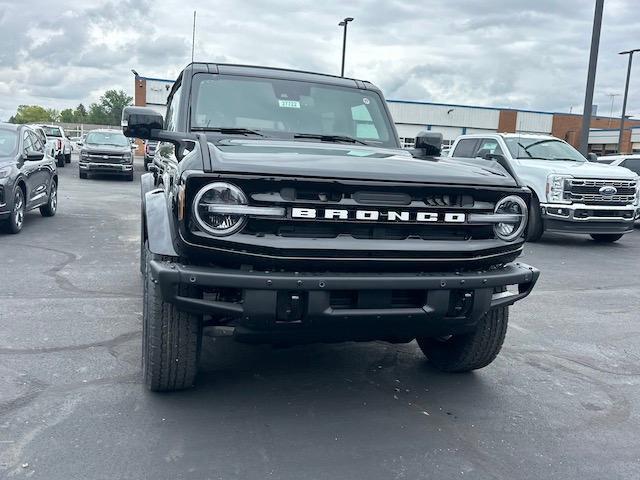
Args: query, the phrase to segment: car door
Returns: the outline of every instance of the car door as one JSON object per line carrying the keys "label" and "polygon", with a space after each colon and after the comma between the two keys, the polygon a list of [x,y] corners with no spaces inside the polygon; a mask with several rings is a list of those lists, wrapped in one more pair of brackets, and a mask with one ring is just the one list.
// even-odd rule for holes
{"label": "car door", "polygon": [[450,156],[452,157],[467,158],[474,158],[475,154],[477,145],[479,140],[478,138],[463,138],[458,141],[456,145],[454,150]]}
{"label": "car door", "polygon": [[[23,172],[26,178],[27,189],[26,202],[28,209],[37,206],[46,202],[50,175],[48,165],[49,161],[45,155],[44,147],[42,143],[35,133],[30,131],[23,132],[23,154],[24,160],[23,167]],[[29,153],[42,153],[44,158],[37,160],[27,160]]]}

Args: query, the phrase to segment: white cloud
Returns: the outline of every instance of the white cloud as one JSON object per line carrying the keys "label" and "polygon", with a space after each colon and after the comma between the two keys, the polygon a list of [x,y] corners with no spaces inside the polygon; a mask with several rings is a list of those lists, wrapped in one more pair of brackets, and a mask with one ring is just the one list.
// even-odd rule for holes
{"label": "white cloud", "polygon": [[[388,98],[566,111],[573,105],[575,113],[583,101],[594,4],[583,0],[483,0],[422,1],[418,0],[354,0],[348,4],[334,0],[319,2],[292,0],[219,0],[215,2],[194,0],[187,6],[183,0],[119,0],[78,2],[74,0],[0,0],[0,120],[13,114],[18,104],[33,103],[60,109],[94,101],[107,87],[133,91],[132,67],[145,76],[174,78],[190,59],[192,8],[198,9],[196,59],[286,67],[330,73],[339,73],[342,36],[337,22],[346,15],[356,17],[349,27],[346,74],[372,81],[381,87]],[[636,0],[608,0],[605,7],[595,98],[601,113],[609,113],[609,93],[622,93],[627,60],[616,53],[635,46],[640,28],[640,2]],[[640,115],[640,61],[638,57],[631,87],[628,111]]]}

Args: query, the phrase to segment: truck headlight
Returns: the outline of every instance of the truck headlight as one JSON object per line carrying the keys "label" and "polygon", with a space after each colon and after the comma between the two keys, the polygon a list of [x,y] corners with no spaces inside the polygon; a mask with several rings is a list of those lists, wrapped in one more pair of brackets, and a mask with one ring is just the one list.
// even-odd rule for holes
{"label": "truck headlight", "polygon": [[234,213],[224,213],[225,207],[247,205],[248,201],[246,196],[239,188],[232,184],[224,182],[214,182],[203,187],[196,195],[193,202],[193,214],[198,227],[210,234],[216,236],[225,236],[233,234],[243,228],[246,222],[246,215]]}
{"label": "truck headlight", "polygon": [[640,177],[638,177],[637,181],[635,197],[634,202],[634,206],[639,206],[640,204]]}
{"label": "truck headlight", "polygon": [[525,230],[528,220],[528,208],[524,200],[518,196],[513,195],[505,197],[498,201],[494,209],[495,214],[508,216],[509,220],[494,224],[494,232],[499,239],[506,241],[511,241],[519,237]]}
{"label": "truck headlight", "polygon": [[563,203],[570,204],[571,200],[565,198],[565,187],[568,180],[573,177],[562,175],[553,174],[548,176],[546,189],[547,199],[548,203]]}

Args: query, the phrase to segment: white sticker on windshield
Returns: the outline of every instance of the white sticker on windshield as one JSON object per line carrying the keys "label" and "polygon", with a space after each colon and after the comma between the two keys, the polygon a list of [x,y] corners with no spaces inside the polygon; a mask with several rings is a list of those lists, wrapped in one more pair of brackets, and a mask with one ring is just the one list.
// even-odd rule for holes
{"label": "white sticker on windshield", "polygon": [[370,103],[370,102],[369,98],[364,97],[363,99],[363,103],[366,105],[369,105]]}
{"label": "white sticker on windshield", "polygon": [[300,103],[299,101],[291,100],[285,100],[279,99],[278,101],[279,107],[284,108],[295,108],[300,109]]}

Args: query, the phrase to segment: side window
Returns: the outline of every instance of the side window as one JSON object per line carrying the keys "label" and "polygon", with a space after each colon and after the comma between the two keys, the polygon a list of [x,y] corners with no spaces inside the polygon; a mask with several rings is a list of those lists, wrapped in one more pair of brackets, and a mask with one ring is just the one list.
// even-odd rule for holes
{"label": "side window", "polygon": [[25,154],[27,154],[35,151],[34,148],[32,136],[28,132],[24,132],[23,141],[23,150]]}
{"label": "side window", "polygon": [[621,167],[622,166],[630,170],[639,175],[640,175],[640,159],[628,159],[621,163]]}
{"label": "side window", "polygon": [[45,148],[43,143],[38,135],[34,132],[28,132],[28,135],[31,137],[33,149],[38,152],[44,152]]}
{"label": "side window", "polygon": [[504,155],[504,154],[497,140],[488,138],[490,139],[481,139],[478,145],[477,151],[474,156],[477,157],[484,158],[488,154],[497,154]]}
{"label": "side window", "polygon": [[470,158],[474,158],[475,147],[478,142],[478,140],[474,138],[468,139],[463,139],[459,141],[452,156],[455,157]]}
{"label": "side window", "polygon": [[174,91],[169,104],[167,110],[165,122],[165,129],[171,131],[177,131],[179,108],[180,110],[180,103],[181,85]]}

